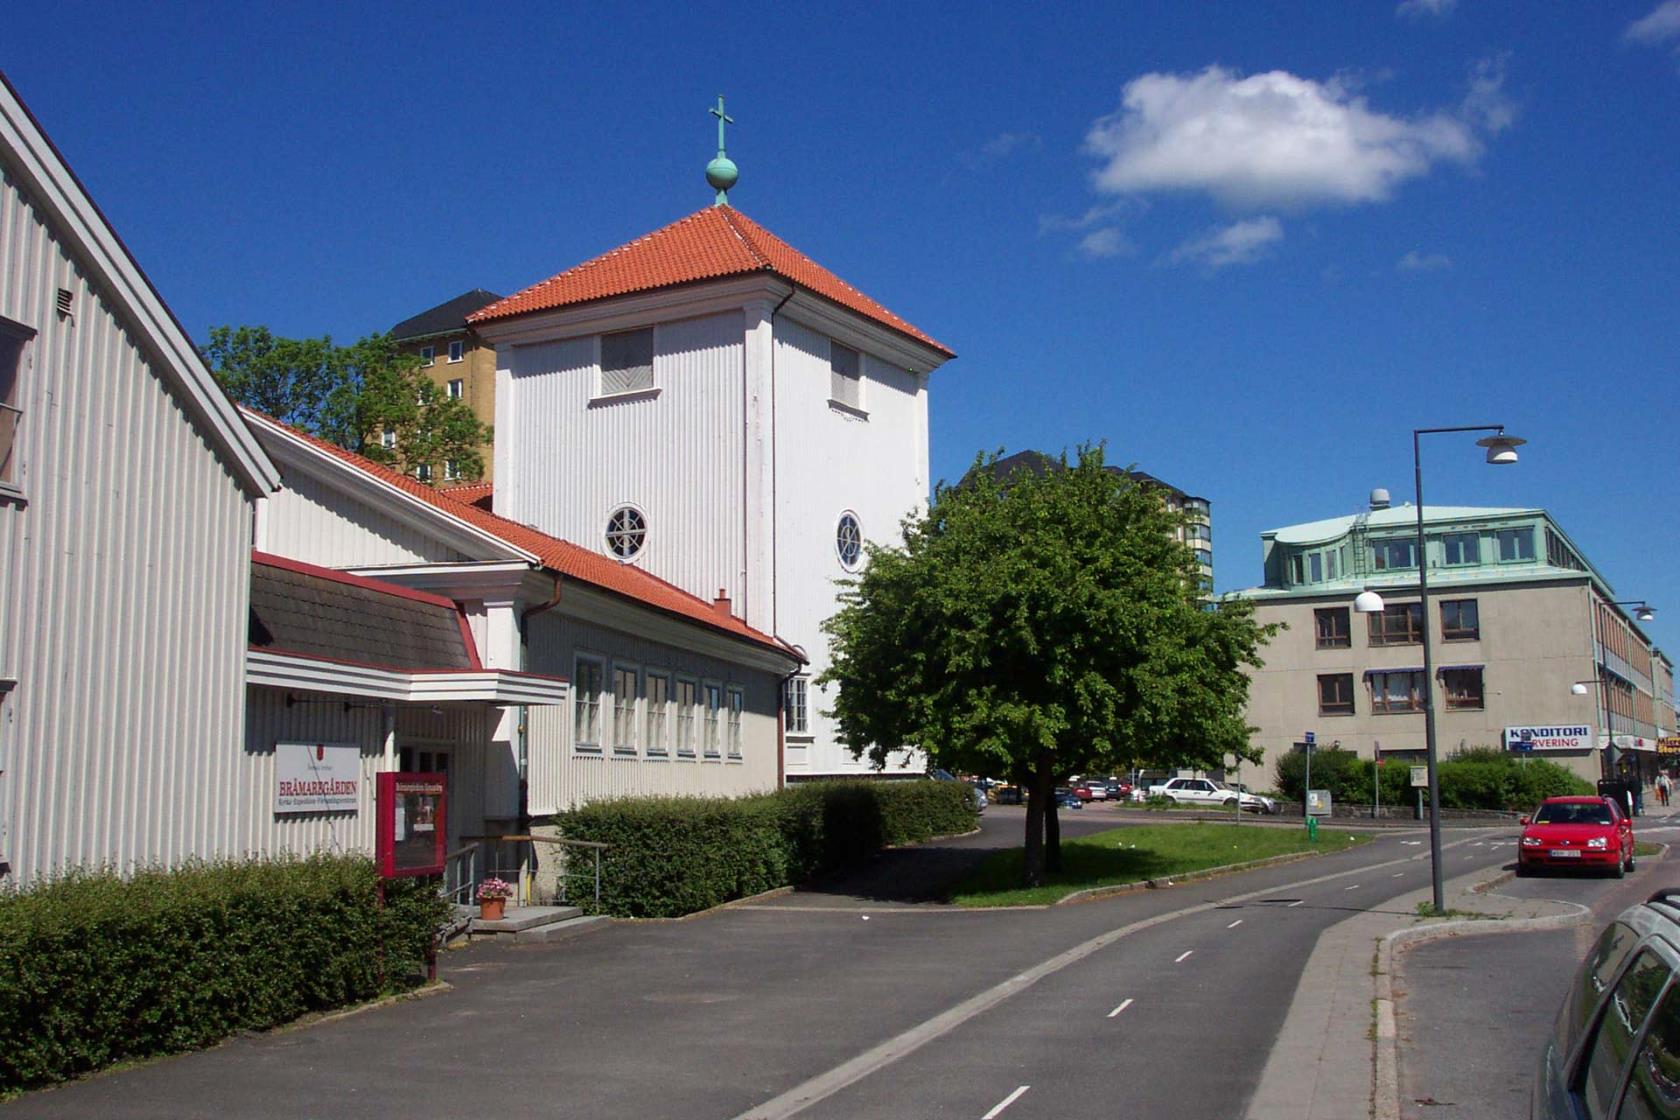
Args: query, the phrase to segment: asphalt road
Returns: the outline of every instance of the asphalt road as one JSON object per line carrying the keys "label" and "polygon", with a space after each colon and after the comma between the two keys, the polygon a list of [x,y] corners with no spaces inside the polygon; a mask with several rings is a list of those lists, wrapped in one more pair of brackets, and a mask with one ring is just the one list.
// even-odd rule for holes
{"label": "asphalt road", "polygon": [[[1498,887],[1500,896],[1567,900],[1591,908],[1591,922],[1566,930],[1463,936],[1421,944],[1402,953],[1397,961],[1396,1010],[1400,1041],[1401,1120],[1437,1120],[1444,1115],[1468,1117],[1525,1117],[1538,1056],[1578,964],[1599,932],[1616,914],[1660,888],[1680,884],[1680,861],[1672,855],[1661,861],[1646,860],[1624,881],[1573,874],[1519,879]],[[1680,841],[1680,826],[1640,821],[1639,837],[1670,844]]]}
{"label": "asphalt road", "polygon": [[[0,1108],[0,1116],[202,1117],[428,1116],[616,1117],[986,1117],[1239,1116],[1255,1086],[1318,933],[1333,923],[1428,882],[1427,848],[1413,835],[1387,833],[1360,849],[1247,873],[1049,910],[973,912],[894,899],[888,872],[678,922],[624,923],[566,944],[517,948],[485,945],[445,956],[443,973],[453,990],[301,1029],[271,1033],[31,1095]],[[1019,816],[993,809],[982,834],[941,845],[933,855],[892,854],[906,865],[1018,842]],[[1449,831],[1448,875],[1500,864],[1510,850],[1455,842],[1475,834]],[[1114,822],[1093,811],[1067,815],[1070,834]]]}

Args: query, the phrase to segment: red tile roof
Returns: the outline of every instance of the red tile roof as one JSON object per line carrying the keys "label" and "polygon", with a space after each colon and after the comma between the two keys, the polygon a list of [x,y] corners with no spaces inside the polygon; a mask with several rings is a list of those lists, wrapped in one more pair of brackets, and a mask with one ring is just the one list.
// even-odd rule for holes
{"label": "red tile roof", "polygon": [[657,609],[773,649],[792,658],[804,661],[782,640],[752,628],[741,619],[645,571],[494,514],[394,470],[245,407],[240,406],[247,419],[286,432],[337,459],[507,543],[513,547],[534,555],[550,570]]}
{"label": "red tile roof", "polygon": [[493,484],[489,482],[471,482],[452,485],[445,485],[439,487],[446,495],[458,501],[465,502],[486,511],[493,511]]}
{"label": "red tile roof", "polygon": [[537,311],[706,280],[758,272],[771,273],[954,358],[953,352],[730,206],[709,207],[472,313],[467,321],[480,323]]}

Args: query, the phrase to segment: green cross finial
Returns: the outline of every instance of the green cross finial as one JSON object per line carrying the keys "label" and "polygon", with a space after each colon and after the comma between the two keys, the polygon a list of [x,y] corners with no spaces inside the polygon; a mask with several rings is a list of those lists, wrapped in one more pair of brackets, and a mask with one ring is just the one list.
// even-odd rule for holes
{"label": "green cross finial", "polygon": [[718,119],[718,145],[717,156],[707,165],[706,174],[708,182],[716,191],[715,206],[728,206],[727,191],[738,181],[738,168],[726,155],[725,138],[725,126],[736,122],[724,112],[724,99],[720,93],[716,106],[707,111]]}

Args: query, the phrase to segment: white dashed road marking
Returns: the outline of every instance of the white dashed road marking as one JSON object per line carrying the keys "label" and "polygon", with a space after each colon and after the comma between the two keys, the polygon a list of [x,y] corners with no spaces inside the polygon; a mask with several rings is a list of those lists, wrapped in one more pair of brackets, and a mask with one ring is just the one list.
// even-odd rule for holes
{"label": "white dashed road marking", "polygon": [[1135,1001],[1131,998],[1127,998],[1109,1013],[1106,1017],[1111,1019],[1116,1017],[1129,1007]]}
{"label": "white dashed road marking", "polygon": [[1026,1085],[1021,1085],[996,1105],[982,1117],[982,1120],[994,1120],[1004,1112],[1007,1108],[1029,1090],[1030,1086]]}
{"label": "white dashed road marking", "polygon": [[1241,924],[1244,920],[1239,918],[1231,923],[1227,927],[1228,929],[1232,929]]}
{"label": "white dashed road marking", "polygon": [[1355,884],[1344,888],[1345,891],[1350,891],[1355,890],[1359,888],[1361,884]]}
{"label": "white dashed road marking", "polygon": [[1175,963],[1181,963],[1189,957],[1193,953],[1193,949],[1185,952],[1175,959]]}
{"label": "white dashed road marking", "polygon": [[1288,908],[1298,907],[1304,903],[1305,899],[1299,899],[1295,901],[1287,904]]}

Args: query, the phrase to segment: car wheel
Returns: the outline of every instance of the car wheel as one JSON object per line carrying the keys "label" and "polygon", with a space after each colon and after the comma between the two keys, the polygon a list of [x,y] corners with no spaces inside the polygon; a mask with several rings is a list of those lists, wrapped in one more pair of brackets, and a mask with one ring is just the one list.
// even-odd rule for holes
{"label": "car wheel", "polygon": [[1519,862],[1515,870],[1515,876],[1519,878],[1526,878],[1532,876],[1532,869],[1525,863]]}
{"label": "car wheel", "polygon": [[1166,794],[1165,799],[1169,806],[1175,806],[1179,804],[1178,798]]}
{"label": "car wheel", "polygon": [[1625,862],[1619,859],[1611,873],[1611,877],[1617,879],[1621,879],[1625,877],[1627,869]]}
{"label": "car wheel", "polygon": [[1238,803],[1238,799],[1234,798],[1228,798],[1222,802],[1223,809],[1231,809],[1237,807]]}
{"label": "car wheel", "polygon": [[1632,871],[1636,869],[1636,863],[1634,854],[1630,851],[1626,860],[1625,866],[1627,871]]}

